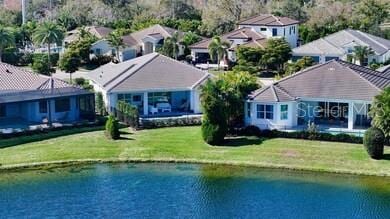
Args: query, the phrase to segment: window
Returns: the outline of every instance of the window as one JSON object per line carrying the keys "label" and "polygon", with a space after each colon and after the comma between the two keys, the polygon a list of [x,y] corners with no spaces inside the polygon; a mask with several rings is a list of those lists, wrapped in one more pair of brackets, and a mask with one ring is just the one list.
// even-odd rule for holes
{"label": "window", "polygon": [[6,117],[6,106],[4,104],[0,104],[0,117]]}
{"label": "window", "polygon": [[267,31],[267,28],[262,27],[261,29],[260,27],[260,31]]}
{"label": "window", "polygon": [[47,113],[47,101],[45,100],[43,101],[39,101],[39,113],[44,114],[42,113]]}
{"label": "window", "polygon": [[272,31],[272,36],[277,36],[277,28],[273,28]]}
{"label": "window", "polygon": [[56,113],[61,112],[66,112],[70,111],[70,99],[68,98],[65,98],[61,99],[57,99],[55,102],[55,111]]}
{"label": "window", "polygon": [[294,35],[296,32],[296,27],[294,25],[293,30]]}
{"label": "window", "polygon": [[94,51],[96,51],[96,55],[101,55],[101,50],[102,49],[98,48]]}
{"label": "window", "polygon": [[247,103],[247,117],[250,118],[251,118],[251,103]]}
{"label": "window", "polygon": [[281,113],[280,118],[282,120],[287,120],[288,118],[288,105],[281,105],[280,110]]}
{"label": "window", "polygon": [[260,119],[268,119],[273,120],[274,118],[274,111],[273,113],[274,106],[272,105],[268,105],[258,104],[257,107],[257,118]]}
{"label": "window", "polygon": [[83,96],[79,97],[79,103],[78,103],[80,111],[83,112],[93,112],[95,110],[94,103],[94,96],[90,95],[86,96]]}
{"label": "window", "polygon": [[284,32],[284,37],[286,34],[286,28],[283,28]]}
{"label": "window", "polygon": [[292,33],[292,27],[290,27],[289,30],[289,35],[293,34]]}
{"label": "window", "polygon": [[118,94],[118,100],[121,100],[131,104],[132,96],[131,94]]}
{"label": "window", "polygon": [[141,102],[142,98],[141,99],[141,95],[134,95],[132,98],[133,102]]}

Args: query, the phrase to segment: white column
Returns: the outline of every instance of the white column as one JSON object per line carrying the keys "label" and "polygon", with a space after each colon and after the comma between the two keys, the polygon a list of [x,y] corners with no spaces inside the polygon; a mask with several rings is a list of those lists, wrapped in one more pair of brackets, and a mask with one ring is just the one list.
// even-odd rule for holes
{"label": "white column", "polygon": [[146,92],[144,92],[143,101],[143,113],[146,117],[148,114],[148,93]]}
{"label": "white column", "polygon": [[348,129],[351,130],[353,129],[354,123],[354,106],[353,102],[350,102],[348,106]]}

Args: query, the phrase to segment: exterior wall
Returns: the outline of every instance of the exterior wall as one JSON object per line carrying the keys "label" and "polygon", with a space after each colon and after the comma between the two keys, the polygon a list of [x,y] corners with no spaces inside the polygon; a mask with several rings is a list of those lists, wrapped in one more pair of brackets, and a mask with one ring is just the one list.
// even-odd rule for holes
{"label": "exterior wall", "polygon": [[[360,130],[368,128],[370,125],[367,118],[370,101],[348,100],[315,99],[310,100],[306,100],[299,102],[257,102],[247,101],[245,105],[245,124],[257,126],[261,129],[277,129],[281,130],[294,128],[300,125],[305,127],[306,123],[302,124],[297,124],[301,117],[303,121],[314,121],[315,114],[314,108],[318,102],[348,103],[348,124],[346,124],[345,129],[350,131],[355,130]],[[273,111],[274,115],[274,119],[261,119],[257,118],[257,104],[269,105],[273,105],[274,107]],[[288,105],[288,119],[284,120],[281,120],[281,105]],[[248,109],[249,105],[250,103],[250,116],[248,116]],[[302,103],[305,103],[306,108],[302,106],[298,106]]]}
{"label": "exterior wall", "polygon": [[91,53],[92,57],[91,58],[98,55],[112,55],[113,49],[110,45],[108,41],[106,40],[101,40],[92,45],[90,51],[91,49],[92,55]]}
{"label": "exterior wall", "polygon": [[[45,99],[34,101],[25,102],[9,103],[5,103],[6,109],[6,119],[14,119],[12,118],[22,119],[30,123],[43,123],[45,119],[49,119],[51,115],[52,122],[72,122],[80,120],[80,110],[78,106],[78,102],[79,96],[72,96],[70,97],[62,97],[65,98],[69,98],[70,104],[70,110],[65,112],[56,112],[55,108],[55,104],[56,100],[61,98],[51,99]],[[47,113],[39,113],[39,101],[47,101]]]}
{"label": "exterior wall", "polygon": [[[253,30],[266,36],[267,38],[284,37],[291,47],[292,48],[293,48],[297,47],[299,31],[298,30],[298,26],[299,25],[295,24],[294,25],[282,26],[266,26],[246,25],[239,25],[239,28],[248,27],[252,28]],[[273,28],[277,29],[277,36],[273,36]],[[295,27],[295,31],[294,33],[294,29]],[[290,34],[290,30],[291,28],[291,32]],[[266,30],[261,30],[264,29]]]}
{"label": "exterior wall", "polygon": [[[279,103],[275,102],[246,102],[250,104],[250,118],[248,115],[248,106],[246,103],[246,108],[245,121],[246,125],[252,125],[257,126],[262,129],[284,129],[291,128],[297,125],[297,102],[283,102]],[[257,118],[257,104],[273,105],[273,109],[274,119],[261,119]],[[281,120],[281,105],[288,105],[288,115],[286,120]]]}

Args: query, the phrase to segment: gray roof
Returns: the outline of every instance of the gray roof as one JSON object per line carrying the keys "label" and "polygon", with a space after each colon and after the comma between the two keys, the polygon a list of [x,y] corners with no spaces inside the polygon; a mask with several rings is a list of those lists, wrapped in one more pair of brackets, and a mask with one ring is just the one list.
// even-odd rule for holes
{"label": "gray roof", "polygon": [[[105,27],[97,26],[88,26],[84,29],[93,35],[100,39],[107,37],[113,30],[113,29]],[[68,30],[67,35],[64,40],[68,42],[70,42],[74,41],[78,39],[80,33],[80,29],[74,29],[76,30],[69,31]]]}
{"label": "gray roof", "polygon": [[357,100],[370,101],[384,89],[390,85],[390,73],[384,74],[364,67],[341,61],[332,60],[328,62],[311,67],[283,79],[267,87],[260,89],[252,94],[250,98],[254,100],[267,102],[272,101],[287,101],[302,98],[320,98],[346,100]]}
{"label": "gray roof", "polygon": [[381,67],[376,70],[380,72],[385,72],[390,71],[390,64],[388,65],[386,65]]}
{"label": "gray roof", "polygon": [[[222,40],[229,42],[232,39],[240,39],[245,40],[245,43],[241,45],[243,46],[253,47],[260,48],[265,48],[267,40],[266,38],[267,37],[262,34],[255,31],[252,28],[247,27],[241,28],[232,31],[221,36]],[[205,39],[201,41],[190,46],[191,49],[208,49],[209,44],[211,43],[212,39]],[[236,48],[232,48],[230,49],[234,49]]]}
{"label": "gray roof", "polygon": [[91,80],[107,91],[114,92],[152,91],[165,90],[187,90],[192,89],[200,84],[210,76],[209,74],[191,66],[172,59],[157,53],[152,53],[124,62],[117,64],[109,63],[93,71],[88,74]]}
{"label": "gray roof", "polygon": [[71,85],[61,80],[38,74],[33,73],[21,68],[16,67],[5,63],[0,63],[0,103],[10,102],[14,102],[32,100],[48,98],[52,98],[62,96],[71,96],[75,95],[88,94],[89,92],[80,88],[80,87]]}
{"label": "gray roof", "polygon": [[157,24],[152,26],[141,30],[130,34],[129,36],[135,40],[138,44],[142,44],[142,40],[147,37],[150,36],[154,36],[158,35],[161,37],[165,38],[172,37],[175,32],[177,32],[179,33],[179,37],[181,37],[185,34],[184,33],[175,29],[159,25],[160,24]]}
{"label": "gray roof", "polygon": [[323,38],[314,41],[293,49],[293,54],[320,54],[341,55],[345,54],[344,47],[353,44],[363,46],[367,46],[371,48],[377,55],[381,55],[385,53],[390,50],[390,41],[373,35],[356,30],[346,29],[327,36]]}
{"label": "gray roof", "polygon": [[239,21],[238,24],[241,25],[247,25],[266,26],[285,26],[290,25],[297,24],[300,22],[299,21],[286,17],[274,16],[276,15],[268,14],[261,14]]}

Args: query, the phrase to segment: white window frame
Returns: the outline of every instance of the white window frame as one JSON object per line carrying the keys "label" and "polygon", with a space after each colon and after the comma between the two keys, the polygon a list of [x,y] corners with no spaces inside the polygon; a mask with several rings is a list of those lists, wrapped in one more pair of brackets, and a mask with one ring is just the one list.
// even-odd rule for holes
{"label": "white window frame", "polygon": [[[282,104],[284,105],[280,105],[280,120],[288,120],[288,104]],[[283,107],[287,107],[285,109],[285,111],[283,111]]]}

